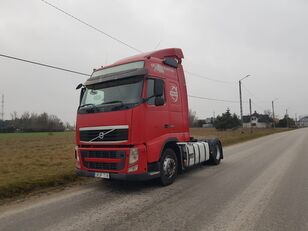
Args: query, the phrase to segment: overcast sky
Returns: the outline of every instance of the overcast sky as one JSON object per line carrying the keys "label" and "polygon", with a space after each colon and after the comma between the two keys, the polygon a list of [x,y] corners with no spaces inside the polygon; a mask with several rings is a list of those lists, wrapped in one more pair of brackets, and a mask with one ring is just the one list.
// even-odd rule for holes
{"label": "overcast sky", "polygon": [[[271,101],[277,98],[275,112],[282,117],[288,108],[290,116],[308,114],[308,1],[304,0],[237,0],[163,1],[119,0],[107,1],[47,0],[51,3],[110,34],[143,51],[173,47],[182,48],[185,57],[183,63],[184,69],[213,79],[236,82],[232,84],[215,82],[189,75],[186,76],[189,94],[204,97],[239,101],[238,80],[249,74],[252,76],[243,81],[243,101],[253,100],[253,110],[260,112],[271,108]],[[133,50],[85,26],[52,8],[39,0],[0,0],[0,53],[19,57],[63,67],[90,74],[93,68],[112,63],[122,58],[137,54]],[[77,84],[85,81],[86,77],[6,59],[0,56],[0,93],[5,95],[5,119],[9,119],[11,112],[16,111],[19,115],[26,111],[33,112],[47,112],[59,116],[63,121],[74,122],[80,92],[74,90]],[[199,118],[204,118],[219,114],[230,108],[232,112],[239,114],[239,104],[195,99],[189,98],[190,108],[196,111]],[[248,104],[244,103],[244,114],[249,112]]]}

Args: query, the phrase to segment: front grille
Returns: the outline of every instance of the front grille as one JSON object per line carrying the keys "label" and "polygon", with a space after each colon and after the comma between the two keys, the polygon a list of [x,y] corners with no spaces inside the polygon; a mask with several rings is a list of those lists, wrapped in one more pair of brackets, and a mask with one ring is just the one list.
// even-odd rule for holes
{"label": "front grille", "polygon": [[[121,170],[124,168],[125,164],[125,151],[104,150],[81,150],[80,153],[81,159],[85,168],[96,170]],[[122,161],[114,163],[99,162],[95,162],[89,161],[92,159],[90,158],[94,158],[115,159],[119,159]],[[87,158],[87,160],[84,159]]]}
{"label": "front grille", "polygon": [[80,140],[86,142],[97,142],[116,141],[124,141],[128,140],[128,129],[124,128],[125,129],[120,128],[122,129],[116,129],[112,131],[112,129],[94,130],[81,130],[80,133]]}
{"label": "front grille", "polygon": [[117,163],[106,163],[94,162],[90,162],[84,161],[84,166],[89,169],[107,170],[120,170]]}
{"label": "front grille", "polygon": [[105,151],[95,150],[80,150],[81,158],[109,158],[113,159],[120,158],[125,158],[125,151],[111,151],[103,150]]}

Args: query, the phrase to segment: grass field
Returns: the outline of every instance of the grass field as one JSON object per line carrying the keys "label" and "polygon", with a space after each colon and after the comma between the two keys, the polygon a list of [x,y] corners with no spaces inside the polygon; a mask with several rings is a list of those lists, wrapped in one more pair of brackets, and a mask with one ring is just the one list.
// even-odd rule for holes
{"label": "grass field", "polygon": [[250,129],[242,129],[223,131],[219,131],[214,128],[206,128],[208,129],[200,128],[191,128],[190,131],[192,135],[196,138],[219,138],[222,142],[223,146],[225,146],[233,144],[242,142],[260,137],[268,135],[279,132],[287,131],[288,129],[281,128],[271,129],[273,128],[263,129],[252,129],[252,134]]}
{"label": "grass field", "polygon": [[44,187],[53,186],[66,183],[75,180],[76,176],[74,174],[74,146],[75,140],[73,132],[65,132],[61,133],[22,133],[0,134],[0,198],[11,197],[15,195],[27,192]]}
{"label": "grass field", "polygon": [[[0,200],[6,198],[28,193],[35,190],[64,184],[78,180],[74,173],[74,156],[75,136],[74,132],[63,132],[61,133],[22,133],[0,134]],[[241,130],[229,131],[216,131],[215,129],[193,128],[191,130],[192,135],[197,138],[206,138],[217,137],[221,139],[224,145],[228,145],[252,139],[277,132],[286,131],[281,129],[256,129],[251,135],[248,129],[241,133]]]}

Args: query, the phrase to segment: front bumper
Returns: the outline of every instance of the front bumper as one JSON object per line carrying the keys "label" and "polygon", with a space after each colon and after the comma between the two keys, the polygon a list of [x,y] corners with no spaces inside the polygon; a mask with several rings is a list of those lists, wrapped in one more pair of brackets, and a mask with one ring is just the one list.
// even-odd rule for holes
{"label": "front bumper", "polygon": [[[159,172],[155,174],[144,173],[136,174],[129,174],[113,173],[109,173],[110,179],[120,180],[135,181],[142,181],[154,179],[159,177],[160,176]],[[76,173],[78,176],[89,177],[95,177],[95,172],[84,170],[76,169]]]}

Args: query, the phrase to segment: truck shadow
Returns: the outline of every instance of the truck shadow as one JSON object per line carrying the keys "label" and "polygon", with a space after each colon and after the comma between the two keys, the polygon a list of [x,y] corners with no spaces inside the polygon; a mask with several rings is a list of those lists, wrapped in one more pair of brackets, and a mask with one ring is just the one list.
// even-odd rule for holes
{"label": "truck shadow", "polygon": [[100,183],[98,187],[106,189],[106,188],[113,193],[133,193],[145,191],[150,190],[152,190],[156,188],[162,187],[158,179],[152,179],[154,180],[142,181],[134,181],[114,180],[102,180],[98,183]]}
{"label": "truck shadow", "polygon": [[[159,179],[155,179],[146,181],[135,181],[113,180],[109,180],[103,179],[98,182],[98,183],[97,187],[102,190],[107,190],[113,193],[123,194],[143,192],[151,190],[167,188],[171,186],[172,188],[172,185],[164,187],[160,183]],[[217,167],[209,164],[205,164],[207,165],[200,165],[194,166],[186,170],[182,173],[178,175],[176,181],[173,183],[176,184],[181,183],[181,181],[191,177],[192,175],[201,171],[218,168]]]}

